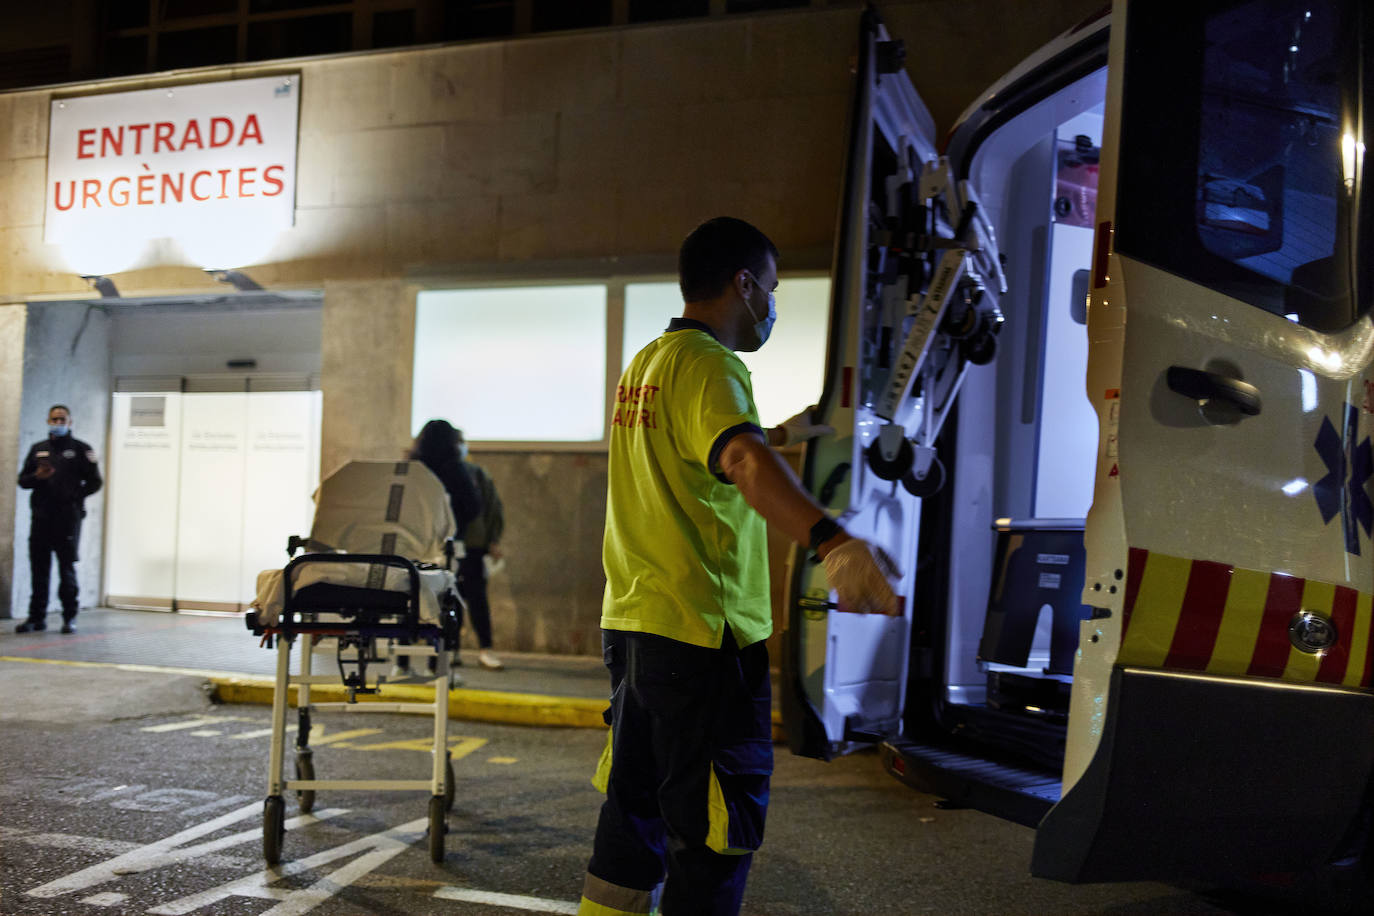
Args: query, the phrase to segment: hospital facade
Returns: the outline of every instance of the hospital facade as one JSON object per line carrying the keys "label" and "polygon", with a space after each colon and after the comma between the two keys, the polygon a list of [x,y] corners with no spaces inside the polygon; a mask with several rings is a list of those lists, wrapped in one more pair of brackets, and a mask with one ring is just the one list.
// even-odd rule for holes
{"label": "hospital facade", "polygon": [[[720,3],[698,18],[161,72],[0,92],[0,443],[0,475],[13,480],[52,403],[71,406],[76,436],[94,445],[107,476],[107,489],[88,500],[80,547],[81,604],[220,611],[242,610],[256,569],[285,562],[285,534],[306,534],[313,484],[349,459],[397,459],[425,416],[443,416],[469,432],[473,458],[494,477],[506,506],[508,567],[491,585],[498,650],[598,654],[607,452],[623,355],[672,315],[677,244],[695,224],[719,213],[743,217],[766,231],[782,250],[779,331],[789,324],[789,285],[796,303],[792,358],[811,365],[767,369],[780,405],[796,379],[794,411],[818,395],[819,360],[861,4],[813,2],[788,10],[732,14]],[[917,0],[877,4],[891,32],[907,42],[907,68],[942,130],[1005,69],[1095,9],[1097,2]],[[22,617],[29,597],[27,493],[0,487],[0,616]],[[265,85],[277,115],[235,107],[238,90]],[[771,536],[777,616],[786,542]]]}

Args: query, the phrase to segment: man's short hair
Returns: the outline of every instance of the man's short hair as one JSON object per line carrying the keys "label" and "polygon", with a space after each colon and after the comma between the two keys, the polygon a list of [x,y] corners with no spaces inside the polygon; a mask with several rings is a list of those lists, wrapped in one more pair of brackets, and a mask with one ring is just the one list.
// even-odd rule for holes
{"label": "man's short hair", "polygon": [[768,237],[752,225],[740,219],[721,216],[704,222],[691,232],[683,242],[679,254],[679,282],[684,302],[691,303],[709,300],[720,296],[731,283],[736,273],[743,268],[749,270],[757,277],[764,271],[769,255],[776,261],[779,251]]}
{"label": "man's short hair", "polygon": [[54,404],[49,408],[48,415],[49,417],[54,410],[61,410],[65,411],[69,419],[71,418],[72,414],[70,408],[63,404]]}

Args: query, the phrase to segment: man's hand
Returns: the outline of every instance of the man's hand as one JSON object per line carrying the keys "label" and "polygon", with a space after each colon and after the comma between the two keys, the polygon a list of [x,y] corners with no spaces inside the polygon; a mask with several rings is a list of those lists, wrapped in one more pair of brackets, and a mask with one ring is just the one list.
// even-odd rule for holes
{"label": "man's hand", "polygon": [[34,475],[38,480],[45,480],[51,478],[55,473],[55,468],[49,461],[41,461],[37,463]]}
{"label": "man's hand", "polygon": [[839,595],[839,611],[858,613],[874,613],[895,616],[902,614],[902,605],[891,588],[889,578],[896,575],[895,566],[882,550],[860,539],[847,537],[826,552],[823,561],[829,582]]}
{"label": "man's hand", "polygon": [[774,443],[781,447],[787,447],[817,437],[835,432],[834,428],[828,425],[816,423],[814,419],[816,405],[812,405],[801,412],[786,420],[776,429],[781,431],[778,442]]}

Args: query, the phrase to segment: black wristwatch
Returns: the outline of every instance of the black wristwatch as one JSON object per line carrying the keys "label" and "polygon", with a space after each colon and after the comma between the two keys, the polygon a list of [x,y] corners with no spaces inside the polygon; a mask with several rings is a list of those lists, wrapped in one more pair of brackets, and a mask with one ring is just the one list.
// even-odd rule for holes
{"label": "black wristwatch", "polygon": [[809,549],[815,553],[823,543],[843,532],[843,528],[832,518],[826,514],[809,529]]}

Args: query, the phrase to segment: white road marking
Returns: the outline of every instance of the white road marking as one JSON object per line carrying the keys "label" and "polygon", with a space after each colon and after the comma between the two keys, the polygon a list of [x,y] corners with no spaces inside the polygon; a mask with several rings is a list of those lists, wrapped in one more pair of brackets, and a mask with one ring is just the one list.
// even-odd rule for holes
{"label": "white road marking", "polygon": [[482,891],[451,886],[445,886],[437,889],[432,896],[436,898],[489,905],[535,912],[576,915],[579,904],[530,896]]}
{"label": "white road marking", "polygon": [[[269,727],[236,734],[229,736],[231,740],[240,740],[258,738],[272,735],[272,728]],[[292,724],[285,727],[285,733],[291,733],[297,731],[299,726]]]}
{"label": "white road marking", "polygon": [[190,732],[191,735],[197,737],[212,737],[221,735],[223,731],[212,729],[202,729]]}
{"label": "white road marking", "polygon": [[81,903],[100,907],[106,907],[115,905],[128,899],[128,895],[114,892],[104,892],[80,900]]}
{"label": "white road marking", "polygon": [[142,727],[140,731],[152,733],[162,733],[195,728],[222,722],[235,721],[253,721],[244,717],[228,716],[198,716],[191,719],[178,722],[166,723],[159,725]]}
{"label": "white road marking", "polygon": [[[261,813],[262,802],[254,802],[207,822],[76,872],[27,891],[27,896],[49,898],[81,890],[116,879],[121,875],[141,872],[217,852],[226,848],[261,839],[261,826],[193,846],[183,844],[215,832],[237,822]],[[347,809],[326,809],[314,815],[304,815],[289,819],[284,823],[287,830],[344,814]]]}
{"label": "white road marking", "polygon": [[[147,910],[152,916],[181,916],[233,896],[249,897],[281,901],[259,916],[301,916],[402,852],[423,835],[429,823],[425,817],[274,868],[270,868],[209,890],[172,901]],[[369,851],[305,888],[295,889],[271,887],[272,882],[326,865],[339,859],[350,857],[365,850]]]}

